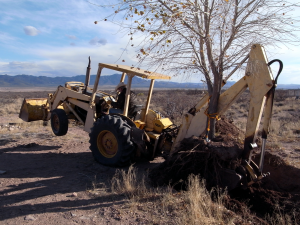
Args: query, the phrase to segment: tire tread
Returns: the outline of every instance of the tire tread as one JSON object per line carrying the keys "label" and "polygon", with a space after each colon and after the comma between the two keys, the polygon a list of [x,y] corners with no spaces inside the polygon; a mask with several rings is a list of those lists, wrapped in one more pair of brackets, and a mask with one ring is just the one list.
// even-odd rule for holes
{"label": "tire tread", "polygon": [[[120,167],[126,166],[130,164],[133,158],[135,151],[135,147],[130,138],[130,126],[122,120],[119,116],[113,115],[108,115],[98,119],[94,124],[91,130],[89,144],[90,142],[90,148],[96,160],[101,164],[109,166]],[[104,157],[99,151],[97,145],[97,137],[100,132],[106,128],[110,129],[110,131],[114,134],[118,141],[118,151],[116,155],[111,159]]]}

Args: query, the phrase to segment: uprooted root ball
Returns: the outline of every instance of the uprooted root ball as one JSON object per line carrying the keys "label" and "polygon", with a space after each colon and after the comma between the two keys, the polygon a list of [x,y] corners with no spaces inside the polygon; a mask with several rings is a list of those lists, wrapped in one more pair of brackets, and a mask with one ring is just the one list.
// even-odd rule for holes
{"label": "uprooted root ball", "polygon": [[235,127],[232,123],[224,118],[216,123],[216,130],[219,134],[214,141],[208,142],[201,138],[195,137],[183,140],[180,147],[162,164],[157,168],[151,171],[150,176],[154,184],[161,185],[167,185],[169,184],[173,186],[177,189],[184,189],[189,175],[192,174],[198,175],[206,180],[206,185],[208,189],[216,186],[225,187],[227,184],[222,175],[226,169],[234,171],[241,163],[240,159],[243,149],[243,147],[238,136],[241,133],[239,129]]}

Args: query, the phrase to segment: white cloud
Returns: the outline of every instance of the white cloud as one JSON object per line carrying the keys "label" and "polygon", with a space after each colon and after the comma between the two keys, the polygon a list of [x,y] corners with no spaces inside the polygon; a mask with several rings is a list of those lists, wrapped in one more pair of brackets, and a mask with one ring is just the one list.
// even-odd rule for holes
{"label": "white cloud", "polygon": [[36,68],[36,64],[34,63],[28,62],[24,62],[12,61],[14,62],[10,62],[2,67],[14,70],[17,69],[17,70],[20,69],[29,69]]}
{"label": "white cloud", "polygon": [[31,26],[25,26],[23,29],[26,35],[33,36],[35,36],[39,34],[39,32],[35,27]]}
{"label": "white cloud", "polygon": [[64,35],[70,39],[75,40],[78,38],[74,35]]}
{"label": "white cloud", "polygon": [[107,41],[106,39],[102,38],[94,37],[96,38],[91,39],[89,42],[89,44],[94,45],[106,45]]}
{"label": "white cloud", "polygon": [[[38,63],[32,62],[27,62],[14,61],[10,62],[0,62],[0,74],[16,75],[20,74],[24,74],[33,75],[33,71],[35,71],[39,70],[43,68],[45,69],[45,67]],[[40,74],[35,74],[38,75]],[[48,68],[49,70],[49,67]]]}
{"label": "white cloud", "polygon": [[[16,61],[4,62],[0,62],[0,74],[4,74],[6,73],[11,75],[24,74],[40,76],[67,76],[82,75],[86,73],[86,68],[88,64],[88,57],[91,56],[92,63],[91,64],[91,73],[96,75],[98,68],[98,63],[120,63],[124,59],[127,65],[131,65],[136,63],[132,59],[132,55],[128,54],[123,54],[123,58],[119,58],[122,53],[120,49],[120,44],[114,44],[107,44],[101,47],[101,52],[99,48],[91,47],[82,47],[78,46],[74,47],[73,46],[65,47],[41,46],[37,46],[31,49],[24,48],[20,49],[20,51],[24,51],[26,49],[26,54],[33,55],[41,60],[36,60],[33,62]],[[103,70],[102,75],[118,73],[116,71],[108,70]]]}
{"label": "white cloud", "polygon": [[12,22],[13,18],[9,16],[2,16],[2,18],[0,20],[0,24],[8,24],[11,20]]}
{"label": "white cloud", "polygon": [[7,33],[1,32],[0,33],[0,41],[3,43],[8,43],[14,41],[15,41],[16,38]]}

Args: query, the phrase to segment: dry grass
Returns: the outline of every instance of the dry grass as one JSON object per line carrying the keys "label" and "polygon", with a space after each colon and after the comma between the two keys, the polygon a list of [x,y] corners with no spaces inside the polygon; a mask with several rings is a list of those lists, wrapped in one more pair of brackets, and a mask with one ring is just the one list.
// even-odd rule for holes
{"label": "dry grass", "polygon": [[211,193],[206,190],[204,181],[200,181],[199,176],[190,175],[189,180],[188,189],[185,193],[185,197],[188,204],[187,206],[189,214],[187,218],[182,222],[187,222],[187,224],[232,224],[235,219],[234,217],[228,217],[228,211],[223,205],[223,198],[225,195],[224,193],[222,194],[215,190],[215,193],[218,195],[214,198],[214,202],[211,197]]}
{"label": "dry grass", "polygon": [[1,105],[0,110],[0,115],[4,116],[12,114],[17,114],[21,111],[20,110],[23,100],[22,98],[18,98],[16,99],[1,99],[0,104]]}
{"label": "dry grass", "polygon": [[[151,223],[162,224],[190,224],[194,225],[201,224],[252,224],[254,215],[251,214],[248,208],[240,209],[244,212],[242,217],[227,209],[224,205],[224,201],[227,197],[226,193],[213,190],[209,193],[205,187],[205,182],[198,177],[200,176],[190,175],[188,182],[187,191],[175,191],[171,186],[165,187],[155,188],[147,184],[147,179],[138,179],[138,171],[132,166],[127,170],[117,170],[111,181],[111,190],[113,193],[125,196],[128,200],[127,205],[123,208],[127,208],[131,211],[147,214],[147,218],[151,218]],[[293,215],[283,214],[279,206],[276,211],[272,216],[268,215],[265,219],[269,224],[297,224],[300,220]],[[100,186],[107,191],[109,188],[103,187],[103,182],[99,185],[95,185],[94,187]],[[98,188],[94,193],[99,191],[102,188]]]}
{"label": "dry grass", "polygon": [[[300,99],[290,98],[286,98],[283,103],[280,98],[280,102],[276,97],[274,101],[273,114],[270,129],[270,135],[277,138],[280,141],[287,138],[285,137],[294,138],[298,138],[300,134],[297,134],[297,130],[299,130],[300,126],[300,108],[296,106],[300,104]],[[246,129],[246,125],[248,113],[248,104],[249,98],[245,92],[238,101],[232,105],[230,109],[225,113],[225,116],[233,120],[235,125],[243,131],[247,130]],[[262,119],[263,122],[263,116]]]}
{"label": "dry grass", "polygon": [[[173,190],[172,187],[154,188],[149,185],[145,182],[145,178],[139,180],[137,170],[131,165],[128,171],[122,170],[117,170],[111,181],[111,191],[114,193],[126,196],[131,209],[138,210],[142,204],[144,205],[143,209],[153,221],[157,220],[157,216],[166,219],[173,224],[233,224],[237,222],[247,221],[248,218],[243,219],[227,209],[223,205],[223,199],[226,195],[215,190],[211,193],[206,190],[204,181],[200,181],[198,176],[191,175],[189,178],[188,187],[187,191],[182,191],[178,192]],[[156,215],[156,219],[152,217]],[[146,209],[145,205],[149,206]],[[161,220],[159,224],[163,223]]]}
{"label": "dry grass", "polygon": [[113,192],[120,194],[124,194],[130,199],[136,199],[134,198],[140,199],[146,196],[152,195],[146,187],[144,175],[141,179],[137,179],[137,175],[136,170],[131,164],[127,172],[123,170],[117,170],[111,182],[111,188]]}
{"label": "dry grass", "polygon": [[266,215],[266,222],[267,220],[270,225],[279,225],[277,224],[284,225],[289,225],[294,224],[296,225],[300,223],[300,219],[294,214],[290,215],[286,214],[283,213],[279,206],[277,206],[276,211],[272,216],[268,215],[267,217]]}

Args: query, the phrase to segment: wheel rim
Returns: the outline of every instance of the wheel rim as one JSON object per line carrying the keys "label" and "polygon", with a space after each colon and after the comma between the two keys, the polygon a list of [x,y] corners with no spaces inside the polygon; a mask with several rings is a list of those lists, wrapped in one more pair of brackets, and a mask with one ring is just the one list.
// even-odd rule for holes
{"label": "wheel rim", "polygon": [[97,146],[99,151],[103,156],[107,158],[111,158],[115,156],[118,150],[118,143],[116,138],[114,134],[111,132],[107,130],[106,130],[99,132],[97,139]]}
{"label": "wheel rim", "polygon": [[57,131],[58,131],[60,126],[59,121],[58,115],[54,114],[52,118],[52,125],[54,130]]}

